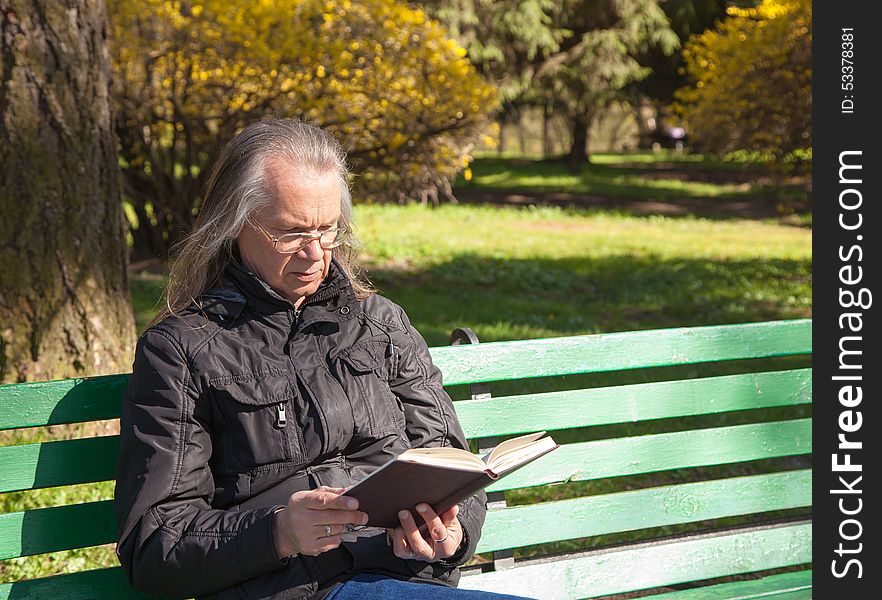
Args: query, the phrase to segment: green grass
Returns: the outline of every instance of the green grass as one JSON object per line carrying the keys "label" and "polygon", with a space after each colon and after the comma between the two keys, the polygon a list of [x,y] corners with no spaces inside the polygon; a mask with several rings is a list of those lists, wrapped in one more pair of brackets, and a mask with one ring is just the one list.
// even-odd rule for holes
{"label": "green grass", "polygon": [[167,278],[163,276],[145,272],[132,273],[130,277],[130,285],[133,309],[138,332],[143,331],[144,327],[160,310],[162,297]]}
{"label": "green grass", "polygon": [[684,166],[691,166],[706,169],[725,169],[729,170],[754,169],[762,166],[758,163],[727,161],[707,155],[695,153],[685,153],[668,150],[657,152],[646,151],[626,153],[596,153],[591,155],[590,162],[594,164],[603,165],[651,164],[668,163]]}
{"label": "green grass", "polygon": [[[546,337],[617,331],[811,317],[811,230],[773,220],[636,217],[623,212],[550,208],[504,208],[446,205],[436,210],[415,206],[358,206],[356,230],[363,243],[362,257],[371,278],[383,294],[402,305],[431,346],[446,345],[453,327],[470,326],[483,341]],[[653,163],[653,155],[595,155],[593,165],[574,178],[558,165],[485,159],[475,165],[475,185],[496,189],[557,190],[564,188],[612,196],[714,197],[756,193],[753,184],[721,184],[647,179],[628,163]],[[105,546],[0,562],[0,582],[54,573],[114,564],[112,549]],[[108,498],[113,484],[106,483],[0,495],[0,512]],[[655,371],[568,378],[494,386],[494,393],[567,388],[696,375],[694,366]],[[157,309],[165,278],[148,272],[131,274],[132,298],[139,332]],[[508,496],[515,502],[557,498],[634,484],[620,481],[514,492]],[[695,168],[717,169],[715,162],[687,154],[681,161]],[[744,365],[729,363],[715,367],[719,373],[739,371]],[[542,550],[584,546],[583,540],[550,546]],[[466,397],[466,387],[451,388],[454,398]],[[649,427],[656,432],[672,425],[662,423]],[[800,363],[784,361],[783,366],[808,366]],[[625,533],[618,541],[637,538]],[[610,542],[606,537],[590,544]],[[810,225],[810,214],[801,223]],[[606,435],[600,428],[591,434]]]}
{"label": "green grass", "polygon": [[453,327],[469,326],[485,341],[542,337],[674,326],[687,326],[803,317],[811,314],[811,230],[748,220],[718,221],[690,218],[639,217],[551,208],[529,209],[447,206],[432,211],[414,207],[364,207],[358,209],[358,228],[371,278],[384,294],[403,305],[431,345],[445,344]]}

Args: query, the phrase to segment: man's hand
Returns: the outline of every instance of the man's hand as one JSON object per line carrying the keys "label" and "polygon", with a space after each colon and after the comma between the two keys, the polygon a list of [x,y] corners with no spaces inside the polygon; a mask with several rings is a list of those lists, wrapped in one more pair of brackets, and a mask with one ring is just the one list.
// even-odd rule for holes
{"label": "man's hand", "polygon": [[408,510],[399,511],[400,526],[388,531],[391,537],[394,554],[400,558],[422,560],[430,562],[450,557],[456,553],[463,539],[464,533],[457,517],[459,509],[456,505],[438,516],[428,504],[421,503],[415,506],[427,529],[425,537],[421,532],[413,514]]}
{"label": "man's hand", "polygon": [[339,546],[341,542],[340,534],[346,530],[348,525],[363,525],[367,523],[368,517],[366,513],[357,511],[358,502],[355,498],[340,496],[346,488],[334,488],[323,486],[313,490],[297,492],[291,495],[285,508],[274,513],[273,534],[277,555],[283,557],[299,554],[315,556]]}

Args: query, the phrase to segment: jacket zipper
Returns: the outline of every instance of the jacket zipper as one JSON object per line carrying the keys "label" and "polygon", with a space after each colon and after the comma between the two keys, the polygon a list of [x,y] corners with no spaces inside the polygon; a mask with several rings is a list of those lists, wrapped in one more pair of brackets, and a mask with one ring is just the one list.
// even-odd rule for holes
{"label": "jacket zipper", "polygon": [[279,428],[285,428],[287,423],[286,418],[286,412],[284,403],[280,403],[277,408],[278,408],[278,415],[277,424]]}

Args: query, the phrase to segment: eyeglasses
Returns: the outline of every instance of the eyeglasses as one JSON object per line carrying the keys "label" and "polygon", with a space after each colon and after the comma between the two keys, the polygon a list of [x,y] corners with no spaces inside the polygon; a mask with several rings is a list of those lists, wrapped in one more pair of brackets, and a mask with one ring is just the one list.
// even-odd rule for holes
{"label": "eyeglasses", "polygon": [[320,246],[324,249],[331,249],[340,245],[344,242],[349,231],[344,228],[332,228],[318,232],[291,233],[276,237],[269,233],[261,226],[249,220],[251,225],[266,236],[272,243],[275,250],[282,254],[295,254],[314,240],[319,240]]}

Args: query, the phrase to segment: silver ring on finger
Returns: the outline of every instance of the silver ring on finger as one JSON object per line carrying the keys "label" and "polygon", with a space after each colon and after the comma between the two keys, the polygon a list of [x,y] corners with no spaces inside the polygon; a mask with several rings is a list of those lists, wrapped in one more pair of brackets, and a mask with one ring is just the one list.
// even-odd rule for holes
{"label": "silver ring on finger", "polygon": [[325,532],[325,537],[329,537],[332,535],[332,531],[331,526],[326,524],[325,526],[324,524]]}
{"label": "silver ring on finger", "polygon": [[448,539],[449,535],[449,530],[445,530],[445,536],[441,539],[434,539],[434,537],[432,541],[436,543],[442,543],[446,541]]}

